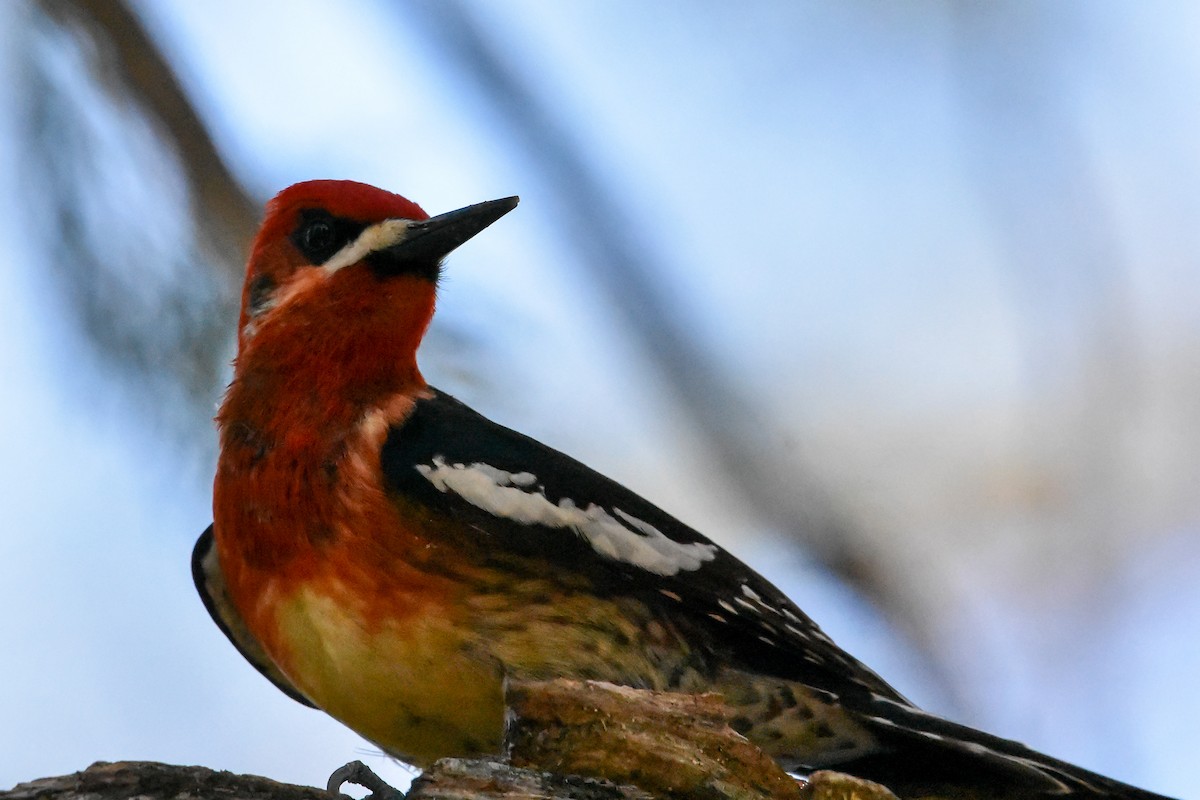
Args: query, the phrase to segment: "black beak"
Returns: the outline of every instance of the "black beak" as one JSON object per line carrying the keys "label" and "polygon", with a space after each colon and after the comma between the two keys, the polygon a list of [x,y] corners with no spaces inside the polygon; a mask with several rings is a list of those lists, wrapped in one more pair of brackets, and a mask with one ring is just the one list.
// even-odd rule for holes
{"label": "black beak", "polygon": [[390,247],[372,254],[374,260],[388,264],[393,268],[387,271],[414,271],[421,272],[432,268],[436,274],[437,266],[444,257],[516,207],[520,199],[515,196],[476,204],[410,224],[404,240]]}

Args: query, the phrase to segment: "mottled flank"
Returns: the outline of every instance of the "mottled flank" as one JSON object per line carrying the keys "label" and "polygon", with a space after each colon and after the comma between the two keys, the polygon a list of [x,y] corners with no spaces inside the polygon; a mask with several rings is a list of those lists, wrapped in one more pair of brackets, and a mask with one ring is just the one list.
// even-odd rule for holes
{"label": "mottled flank", "polygon": [[879,743],[871,732],[842,711],[835,697],[813,691],[802,683],[771,678],[739,670],[725,670],[717,675],[713,686],[735,710],[733,726],[790,769],[832,766],[870,753],[877,749]]}

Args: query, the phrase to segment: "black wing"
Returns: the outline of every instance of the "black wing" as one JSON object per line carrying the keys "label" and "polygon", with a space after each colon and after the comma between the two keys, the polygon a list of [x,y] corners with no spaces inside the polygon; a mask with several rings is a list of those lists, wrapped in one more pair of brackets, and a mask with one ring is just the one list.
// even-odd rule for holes
{"label": "black wing", "polygon": [[[450,396],[432,389],[432,397],[418,401],[409,418],[391,429],[380,456],[389,490],[457,521],[456,529],[470,530],[481,553],[518,553],[561,573],[586,575],[599,592],[637,596],[671,619],[685,622],[724,664],[800,682],[844,698],[849,692],[867,702],[880,698],[907,705],[907,701],[874,673],[840,649],[778,589],[730,554],[637,494],[570,457],[524,435],[489,420]],[[553,518],[565,508],[577,520],[585,509],[616,535],[590,537],[580,528]],[[468,478],[484,482],[484,494],[472,493]],[[494,498],[486,494],[490,478]]]}
{"label": "black wing", "polygon": [[[800,683],[829,694],[829,702],[841,705],[875,733],[883,747],[876,752],[839,765],[839,769],[926,794],[954,786],[995,785],[995,797],[1162,798],[1049,757],[1021,745],[927,714],[911,704],[869,669],[839,648],[777,588],[712,542],[635,493],[560,452],[491,421],[449,396],[432,389],[432,397],[418,401],[409,418],[391,429],[380,454],[388,489],[435,514],[454,520],[451,530],[467,531],[474,541],[455,544],[478,547],[483,555],[515,553],[553,572],[586,576],[596,591],[636,596],[695,636],[695,646],[710,648],[716,663]],[[627,543],[660,544],[666,561],[643,560],[554,517],[564,507],[571,512],[584,508],[618,526]]]}
{"label": "black wing", "polygon": [[211,524],[199,537],[193,550],[191,563],[194,583],[207,611],[217,625],[244,658],[286,695],[307,706],[315,708],[276,667],[247,628],[240,614],[230,599],[214,546],[213,529]]}

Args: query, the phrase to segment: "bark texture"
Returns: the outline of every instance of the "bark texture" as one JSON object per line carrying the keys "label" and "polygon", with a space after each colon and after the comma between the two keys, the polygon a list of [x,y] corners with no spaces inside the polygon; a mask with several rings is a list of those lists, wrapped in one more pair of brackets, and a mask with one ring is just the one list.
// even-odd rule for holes
{"label": "bark texture", "polygon": [[[511,684],[507,690],[508,714],[504,760],[444,758],[413,783],[406,800],[896,800],[886,788],[839,773],[817,772],[804,782],[795,779],[728,725],[730,713],[718,694],[690,695],[637,690],[604,683],[559,680]],[[78,773],[30,781],[0,793],[0,800],[104,800],[133,797],[143,800],[330,800],[331,794],[323,789],[283,784],[257,776],[232,774],[194,766],[175,766],[150,762],[97,763]],[[343,780],[369,787],[377,800],[399,797],[359,763],[339,771],[335,787]]]}

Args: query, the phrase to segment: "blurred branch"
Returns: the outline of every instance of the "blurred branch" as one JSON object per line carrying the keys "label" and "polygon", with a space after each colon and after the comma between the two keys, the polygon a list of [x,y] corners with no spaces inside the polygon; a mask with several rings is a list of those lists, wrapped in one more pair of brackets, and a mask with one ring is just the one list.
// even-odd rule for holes
{"label": "blurred branch", "polygon": [[[1027,390],[1023,447],[1035,480],[1047,485],[1054,500],[1022,521],[1023,584],[1033,597],[1078,597],[1076,605],[1055,613],[1073,613],[1073,623],[1051,627],[1052,646],[1031,645],[1043,659],[1093,646],[1096,634],[1127,599],[1113,586],[1112,571],[1157,528],[1135,522],[1148,499],[1141,484],[1129,477],[1135,463],[1146,381],[1132,298],[1135,294],[1112,207],[1108,201],[1077,106],[1064,102],[1088,86],[1087,72],[1080,72],[1083,22],[1077,6],[1031,4],[983,8],[951,5],[952,71],[966,165],[991,220],[1006,270],[1002,274],[1020,319],[1014,330],[1024,334],[1021,351]],[[1130,709],[1091,707],[1099,727]]]}
{"label": "blurred branch", "polygon": [[730,373],[691,338],[678,295],[659,285],[654,276],[670,273],[655,260],[654,249],[638,238],[638,229],[569,128],[542,95],[512,67],[510,60],[480,29],[459,1],[427,0],[403,6],[408,15],[420,21],[453,63],[476,87],[489,108],[546,176],[556,198],[554,205],[588,275],[608,296],[609,304],[642,347],[678,407],[721,466],[720,475],[740,492],[764,522],[804,543],[827,568],[856,587],[928,653],[931,634],[913,605],[913,598],[893,578],[858,528],[841,512],[805,466],[787,458],[778,430],[730,379]]}
{"label": "blurred branch", "polygon": [[[1127,508],[1138,500],[1118,493],[1127,453],[1121,451],[1132,421],[1136,419],[1143,381],[1130,378],[1140,365],[1138,332],[1131,300],[1135,295],[1117,224],[1076,107],[1063,101],[1088,85],[1075,60],[1082,43],[1063,40],[1061,33],[1083,27],[1076,7],[1038,6],[996,6],[985,11],[969,6],[951,6],[955,100],[965,129],[963,149],[979,195],[990,214],[1016,308],[1024,317],[1015,329],[1026,334],[1022,355],[1037,411],[1028,415],[1035,428],[1029,441],[1065,471],[1078,470],[1067,491],[1092,491],[1070,513],[1086,515],[1076,529],[1094,545],[1128,519]],[[1108,558],[1108,547],[1080,548],[1079,543],[1058,537],[1064,556]],[[1054,575],[1061,578],[1061,565],[1055,564]]]}
{"label": "blurred branch", "polygon": [[256,226],[258,209],[232,175],[170,65],[126,2],[119,0],[33,0],[41,14],[29,31],[27,113],[22,115],[30,155],[21,166],[40,189],[27,210],[43,237],[41,244],[89,344],[105,362],[105,370],[134,385],[128,404],[138,404],[191,440],[207,422],[228,360],[244,255]]}
{"label": "blurred branch", "polygon": [[110,68],[108,84],[114,94],[131,97],[145,113],[160,122],[160,129],[179,156],[197,207],[197,215],[215,236],[216,254],[221,266],[228,270],[230,280],[240,285],[245,254],[256,229],[261,205],[252,200],[236,180],[220,155],[204,123],[187,97],[171,65],[124,0],[37,0],[40,7],[51,17],[61,22],[77,25],[96,41],[105,44]]}

